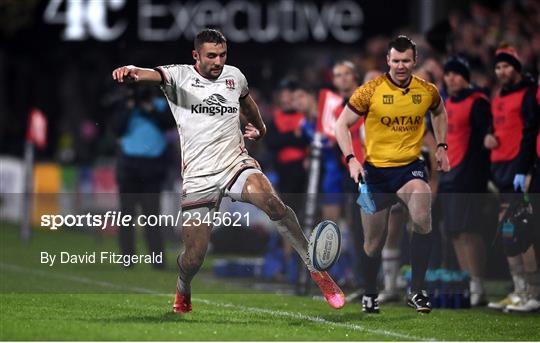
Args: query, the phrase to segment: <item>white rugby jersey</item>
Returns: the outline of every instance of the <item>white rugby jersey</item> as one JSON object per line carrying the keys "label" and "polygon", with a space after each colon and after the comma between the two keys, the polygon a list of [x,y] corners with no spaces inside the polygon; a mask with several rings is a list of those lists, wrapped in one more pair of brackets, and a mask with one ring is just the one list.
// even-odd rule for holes
{"label": "white rugby jersey", "polygon": [[225,65],[220,76],[214,80],[206,79],[196,71],[193,65],[169,65],[156,68],[161,74],[164,79],[161,87],[167,98],[168,102],[177,124],[180,138],[182,157],[182,177],[202,176],[219,172],[227,168],[245,149],[243,135],[240,128],[240,107],[239,98],[247,96],[249,92],[246,78],[237,67]]}

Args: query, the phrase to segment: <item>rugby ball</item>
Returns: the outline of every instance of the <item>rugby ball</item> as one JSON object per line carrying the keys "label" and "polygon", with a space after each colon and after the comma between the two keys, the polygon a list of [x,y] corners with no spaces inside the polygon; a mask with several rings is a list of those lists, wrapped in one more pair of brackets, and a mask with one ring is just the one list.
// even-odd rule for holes
{"label": "rugby ball", "polygon": [[338,259],[339,257],[341,246],[341,234],[338,225],[332,221],[326,220],[317,225],[311,234],[308,249],[308,254],[314,268],[319,271],[325,271],[331,268]]}

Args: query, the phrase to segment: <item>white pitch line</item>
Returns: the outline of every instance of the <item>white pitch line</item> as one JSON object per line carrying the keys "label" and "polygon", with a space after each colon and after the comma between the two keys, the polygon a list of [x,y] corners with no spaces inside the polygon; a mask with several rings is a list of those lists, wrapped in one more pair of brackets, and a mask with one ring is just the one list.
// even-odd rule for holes
{"label": "white pitch line", "polygon": [[[237,310],[246,311],[254,313],[270,315],[276,317],[285,317],[299,320],[303,320],[352,330],[367,333],[414,341],[435,341],[435,338],[427,338],[394,332],[389,330],[371,329],[358,324],[337,322],[332,321],[316,316],[311,316],[293,312],[265,309],[266,308],[251,307],[230,303],[215,302],[199,298],[193,298],[192,301],[203,303],[209,305]],[[171,297],[171,294],[163,294],[150,289],[138,287],[130,287],[114,284],[109,282],[92,279],[84,277],[74,276],[56,272],[53,273],[17,265],[4,263],[0,262],[0,267],[13,271],[67,280],[80,283],[95,285],[102,287],[152,295]]]}
{"label": "white pitch line", "polygon": [[277,317],[288,317],[294,319],[302,320],[325,324],[332,326],[340,327],[362,332],[363,332],[402,339],[406,339],[416,341],[434,341],[437,339],[431,338],[426,338],[404,334],[399,333],[387,330],[371,329],[360,325],[349,323],[335,322],[316,316],[311,316],[292,312],[252,307],[246,307],[246,306],[228,303],[217,303],[202,299],[197,299],[197,302],[201,302],[207,304],[221,307],[230,308],[262,314],[268,314]]}

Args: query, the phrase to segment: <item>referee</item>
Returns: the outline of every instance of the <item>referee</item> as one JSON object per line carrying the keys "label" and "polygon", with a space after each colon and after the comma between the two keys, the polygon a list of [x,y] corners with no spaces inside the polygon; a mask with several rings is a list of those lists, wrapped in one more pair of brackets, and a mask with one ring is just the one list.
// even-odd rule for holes
{"label": "referee", "polygon": [[[407,36],[398,36],[389,43],[387,55],[388,72],[357,88],[336,123],[336,136],[340,147],[347,160],[351,178],[358,182],[362,177],[370,193],[361,192],[360,198],[362,205],[362,219],[365,240],[364,247],[367,257],[363,267],[367,286],[362,301],[362,310],[367,313],[379,313],[376,279],[380,264],[380,254],[385,242],[386,230],[390,207],[397,202],[402,202],[408,209],[414,225],[411,243],[412,284],[407,304],[422,313],[430,313],[431,303],[423,285],[432,245],[431,220],[431,190],[428,184],[424,161],[421,158],[421,148],[425,127],[424,119],[426,111],[431,111],[434,130],[438,144],[436,158],[439,170],[446,171],[450,169],[446,149],[447,114],[436,86],[413,75],[412,71],[416,64],[416,44]],[[349,128],[359,120],[361,116],[365,116],[366,159],[363,167],[354,155]]]}

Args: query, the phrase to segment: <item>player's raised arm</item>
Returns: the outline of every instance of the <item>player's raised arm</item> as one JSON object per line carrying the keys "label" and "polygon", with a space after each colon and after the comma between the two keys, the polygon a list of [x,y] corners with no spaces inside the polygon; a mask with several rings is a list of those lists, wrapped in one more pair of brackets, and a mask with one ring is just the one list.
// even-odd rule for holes
{"label": "player's raised arm", "polygon": [[447,135],[448,116],[442,100],[440,100],[438,105],[433,109],[431,111],[432,122],[435,138],[438,144],[437,149],[435,156],[437,161],[438,167],[437,169],[447,172],[450,170],[450,167],[446,151],[449,147],[446,145]]}
{"label": "player's raised arm", "polygon": [[263,137],[266,133],[266,127],[260,113],[259,109],[257,105],[250,95],[240,98],[241,111],[248,123],[245,127],[244,137],[253,140],[257,140]]}
{"label": "player's raised arm", "polygon": [[116,81],[120,83],[126,82],[129,83],[134,82],[138,82],[153,83],[158,84],[162,82],[161,74],[157,71],[152,69],[145,68],[141,68],[131,65],[116,68],[112,73],[112,78]]}
{"label": "player's raised arm", "polygon": [[351,127],[360,119],[360,116],[351,110],[347,104],[336,121],[335,132],[337,141],[343,154],[346,158],[350,173],[350,175],[357,183],[359,180],[359,175],[363,173],[363,169],[359,161],[354,157],[353,152],[352,140],[349,129]]}

